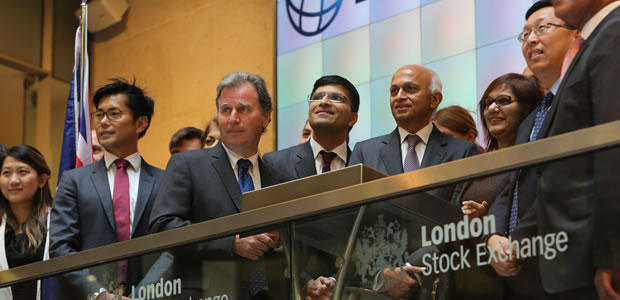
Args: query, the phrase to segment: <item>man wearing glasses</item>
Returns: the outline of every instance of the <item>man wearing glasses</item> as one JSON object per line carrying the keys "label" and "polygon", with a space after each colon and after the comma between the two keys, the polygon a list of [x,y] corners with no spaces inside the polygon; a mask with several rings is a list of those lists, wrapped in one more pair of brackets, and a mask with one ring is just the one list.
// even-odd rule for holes
{"label": "man wearing glasses", "polygon": [[[265,154],[264,161],[287,175],[291,180],[296,179],[340,169],[345,167],[351,152],[347,144],[349,132],[357,121],[360,100],[358,92],[353,84],[343,77],[334,75],[320,77],[315,83],[312,92],[308,97],[309,103],[308,121],[313,130],[312,134],[308,142],[279,151]],[[307,263],[308,267],[312,269],[302,273],[300,277],[304,285],[303,291],[305,296],[316,297],[331,295],[331,289],[334,285],[335,280],[318,275],[335,273],[328,266],[332,265],[332,257],[323,257],[323,259]],[[311,259],[317,259],[315,254]]]}
{"label": "man wearing glasses", "polygon": [[265,162],[284,172],[291,180],[339,169],[345,167],[350,153],[347,143],[348,133],[357,121],[360,98],[355,86],[345,78],[335,75],[321,77],[315,82],[312,92],[309,96],[309,104],[308,121],[313,130],[312,136],[308,142],[279,151],[269,153],[264,155]]}
{"label": "man wearing glasses", "polygon": [[[138,140],[145,135],[150,124],[154,107],[153,100],[134,84],[121,79],[115,79],[95,92],[93,99],[96,111],[92,113],[97,137],[105,152],[103,159],[87,166],[64,172],[59,184],[51,213],[50,240],[50,257],[62,256],[113,243],[127,240],[148,234],[148,223],[151,209],[164,171],[146,163],[138,151]],[[89,296],[97,296],[111,292],[122,294],[133,284],[137,284],[140,266],[130,260],[71,273],[61,277],[62,299],[84,299]],[[118,290],[110,292],[111,287]]]}
{"label": "man wearing glasses", "polygon": [[[551,119],[551,108],[561,80],[560,76],[564,57],[578,34],[574,27],[567,25],[555,15],[551,2],[547,0],[536,2],[529,8],[525,15],[526,24],[518,39],[522,44],[522,52],[528,67],[546,90],[546,95],[542,102],[522,123],[517,134],[515,143],[520,144],[542,138],[539,133],[546,121]],[[526,168],[510,175],[509,183],[490,208],[489,213],[496,217],[497,232],[489,237],[487,241],[489,247],[499,253],[506,254],[508,241],[510,235],[513,241],[536,235],[536,179],[535,168]],[[521,299],[525,298],[540,299],[545,299],[549,297],[545,292],[542,286],[537,258],[531,258],[523,261],[511,260],[503,262],[490,262],[497,273],[503,276],[503,287],[509,299]]]}

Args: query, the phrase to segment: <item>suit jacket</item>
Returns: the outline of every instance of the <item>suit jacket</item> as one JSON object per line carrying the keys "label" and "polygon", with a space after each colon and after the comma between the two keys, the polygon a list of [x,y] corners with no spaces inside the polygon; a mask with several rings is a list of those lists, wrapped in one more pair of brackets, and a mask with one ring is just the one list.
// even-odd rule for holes
{"label": "suit jacket", "polygon": [[[223,145],[219,144],[212,148],[184,152],[173,155],[169,161],[166,170],[151,216],[149,228],[151,232],[158,232],[185,226],[241,212],[242,196],[238,183]],[[234,288],[240,291],[240,297],[247,297],[247,276],[256,263],[233,254],[232,248],[234,241],[234,235],[223,238],[201,243],[191,247],[183,247],[176,252],[184,254],[176,255],[182,261],[175,261],[176,269],[183,271],[185,275],[190,274],[196,274],[195,279],[201,277],[196,258],[207,259],[231,260],[233,265],[239,270],[239,284]],[[285,280],[284,275],[285,262],[281,255],[269,250],[265,255],[266,269],[270,287]],[[272,168],[258,159],[261,178],[261,185],[264,187],[284,182],[285,178]],[[198,289],[206,288],[202,282],[193,282],[194,287]],[[269,288],[270,295],[277,292],[287,293],[286,289],[281,290]],[[213,273],[208,276],[212,283],[218,279]],[[230,286],[231,278],[227,278],[225,286]],[[218,288],[217,284],[208,284],[214,288]],[[185,279],[183,285],[184,289],[186,285]]]}
{"label": "suit jacket", "polygon": [[[513,239],[520,239],[536,235],[536,206],[534,205],[536,197],[536,183],[535,168],[526,168],[509,173],[508,183],[497,197],[489,209],[489,214],[493,214],[496,219],[496,232],[501,235],[508,237],[510,214],[515,187],[518,178],[519,183],[518,194],[518,212],[519,222],[512,234]],[[521,144],[529,142],[531,132],[534,125],[536,114],[539,108],[535,108],[522,122],[517,133],[515,144]],[[545,120],[547,123],[551,118],[549,114]]]}
{"label": "suit jacket", "polygon": [[[273,167],[284,174],[290,180],[302,178],[318,174],[316,173],[315,158],[309,141],[303,144],[293,146],[279,151],[267,153],[263,157],[263,161],[267,164]],[[351,155],[351,150],[347,146],[347,160],[349,160]]]}
{"label": "suit jacket", "polygon": [[[617,188],[620,184],[620,169],[617,164],[620,153],[617,147],[612,149],[541,165],[537,168],[538,186],[538,232],[542,234],[564,231],[568,236],[568,248],[551,261],[540,257],[541,271],[544,287],[548,292],[555,293],[593,285],[593,272],[598,267],[620,269],[620,202],[618,198]],[[541,135],[552,136],[620,119],[620,86],[616,77],[620,70],[620,56],[617,51],[620,47],[620,8],[616,8],[602,20],[585,42],[568,69],[561,83],[551,110],[553,114],[549,124],[541,129]]]}
{"label": "suit jacket", "polygon": [[[390,175],[394,175],[403,173],[400,136],[397,127],[393,132],[387,135],[377,137],[361,142],[357,143],[349,161],[349,165],[353,165],[361,163],[365,165]],[[467,157],[478,154],[478,150],[475,144],[443,134],[434,125],[427,144],[424,156],[419,168],[423,168]],[[454,185],[432,190],[428,192],[434,196],[447,201],[451,201],[454,191]]]}
{"label": "suit jacket", "polygon": [[[50,239],[50,257],[62,256],[117,242],[117,237],[114,218],[113,201],[110,191],[107,172],[103,158],[98,162],[72,170],[64,172],[59,184],[53,204],[51,214]],[[151,166],[142,159],[138,192],[135,209],[131,238],[139,237],[148,234],[148,221],[163,173],[161,169]],[[108,288],[106,282],[115,281],[115,270],[109,270],[116,265],[112,263],[86,270],[74,272],[63,277],[62,281],[63,297],[76,293],[74,297],[80,297],[98,291],[100,287]],[[139,265],[135,259],[129,262],[128,284],[134,284],[140,275]],[[89,272],[96,276],[97,281],[85,281]]]}

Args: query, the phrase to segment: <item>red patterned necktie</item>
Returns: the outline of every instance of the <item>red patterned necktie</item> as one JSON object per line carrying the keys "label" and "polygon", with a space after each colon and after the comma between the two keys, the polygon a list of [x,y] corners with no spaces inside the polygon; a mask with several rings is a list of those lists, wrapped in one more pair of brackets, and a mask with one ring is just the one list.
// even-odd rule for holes
{"label": "red patterned necktie", "polygon": [[[130,239],[130,205],[129,182],[126,169],[129,165],[129,161],[122,159],[118,159],[114,162],[117,168],[115,175],[113,199],[114,215],[117,237],[118,242]],[[127,276],[127,260],[118,261],[118,267],[117,278],[118,284],[125,283]]]}
{"label": "red patterned necktie", "polygon": [[572,46],[571,47],[567,52],[564,59],[561,71],[561,79],[563,78],[570,65],[581,47],[585,41],[584,40],[581,36],[578,36],[574,41]]}
{"label": "red patterned necktie", "polygon": [[322,173],[329,172],[331,169],[331,163],[333,159],[337,156],[337,154],[333,152],[319,151],[321,152],[319,152],[323,159],[322,169]]}

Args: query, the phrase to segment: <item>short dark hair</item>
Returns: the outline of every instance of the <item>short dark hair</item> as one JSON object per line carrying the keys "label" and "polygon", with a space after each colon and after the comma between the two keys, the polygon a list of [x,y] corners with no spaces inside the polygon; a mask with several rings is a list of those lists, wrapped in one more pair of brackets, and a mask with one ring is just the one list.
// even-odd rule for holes
{"label": "short dark hair", "polygon": [[219,113],[219,100],[221,93],[224,88],[235,88],[240,87],[244,84],[248,83],[254,86],[256,90],[262,114],[264,114],[272,112],[272,99],[266,86],[264,79],[259,75],[242,72],[232,72],[223,77],[216,88],[217,93],[216,100],[216,105]]}
{"label": "short dark hair", "polygon": [[169,148],[170,153],[173,154],[173,149],[179,147],[184,141],[189,140],[196,139],[200,140],[201,144],[201,148],[204,147],[203,131],[197,128],[193,127],[185,127],[180,129],[175,133],[173,135],[170,141]]}
{"label": "short dark hair", "polygon": [[314,84],[311,94],[313,94],[320,87],[327,85],[338,85],[346,89],[349,95],[348,96],[351,102],[351,110],[354,112],[358,112],[359,108],[360,100],[359,94],[357,90],[353,84],[345,78],[337,75],[327,75],[318,79]]}
{"label": "short dark hair", "polygon": [[550,0],[541,0],[536,2],[527,10],[527,11],[525,15],[525,20],[527,21],[532,14],[542,8],[552,6],[552,4]]}
{"label": "short dark hair", "polygon": [[126,104],[131,110],[135,121],[139,117],[145,116],[148,120],[148,123],[145,129],[139,134],[139,138],[143,137],[150,126],[151,121],[154,111],[154,103],[153,99],[146,95],[143,89],[135,85],[135,79],[130,84],[126,79],[118,77],[120,78],[113,78],[109,79],[111,82],[99,88],[95,93],[93,97],[93,102],[96,109],[103,97],[118,94],[125,94],[128,98]]}
{"label": "short dark hair", "polygon": [[[544,96],[543,92],[540,87],[538,80],[534,77],[528,78],[521,74],[515,73],[509,73],[501,76],[492,81],[482,95],[481,99],[487,98],[490,93],[498,88],[505,87],[509,89],[519,101],[517,102],[521,107],[521,122],[540,104]],[[486,134],[487,140],[486,151],[498,150],[498,141],[490,135],[487,124],[483,116],[483,111],[483,110],[479,107],[483,128]]]}

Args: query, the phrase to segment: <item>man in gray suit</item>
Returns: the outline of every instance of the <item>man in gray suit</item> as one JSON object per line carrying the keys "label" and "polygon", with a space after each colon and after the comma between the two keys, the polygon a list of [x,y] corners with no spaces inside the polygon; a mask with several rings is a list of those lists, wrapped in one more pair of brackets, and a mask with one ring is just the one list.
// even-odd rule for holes
{"label": "man in gray suit", "polygon": [[[601,299],[620,299],[620,217],[620,202],[617,197],[620,184],[620,172],[617,165],[620,149],[612,149],[545,164],[537,168],[538,208],[537,228],[540,235],[565,231],[568,236],[568,248],[552,260],[540,259],[542,281],[546,291],[555,294],[556,299],[594,299],[597,295]],[[553,136],[613,121],[620,119],[620,88],[617,77],[620,72],[620,2],[611,0],[552,0],[555,14],[569,25],[576,27],[580,32],[563,65],[563,78],[550,110],[551,121],[547,126],[543,125],[540,135]]]}
{"label": "man in gray suit", "polygon": [[[115,78],[111,83],[104,86],[95,92],[93,99],[96,110],[93,114],[95,128],[98,140],[105,150],[103,159],[90,165],[64,172],[60,181],[51,212],[50,241],[50,257],[58,257],[125,240],[146,235],[150,213],[164,171],[147,164],[138,151],[138,141],[146,132],[150,124],[154,105],[153,100],[134,84]],[[107,293],[112,289],[123,286],[127,287],[137,283],[141,265],[136,261],[129,260],[129,265],[120,261],[117,269],[115,263],[71,273],[61,278],[62,299],[84,299],[89,296]],[[93,275],[96,280],[86,280]]]}
{"label": "man in gray suit", "polygon": [[[418,65],[406,65],[397,70],[392,79],[390,89],[390,104],[393,116],[398,126],[392,133],[357,143],[353,151],[349,165],[362,163],[390,175],[394,175],[474,155],[478,153],[477,147],[472,143],[443,134],[432,124],[432,117],[442,100],[441,82],[437,74],[429,68]],[[383,292],[391,297],[397,299],[411,297],[418,289],[419,283],[415,273],[419,273],[421,269],[415,266],[405,266],[401,268],[397,268],[395,272],[385,271],[385,279],[395,281],[391,288]],[[454,187],[450,186],[427,192],[435,197],[449,202],[454,192]]]}
{"label": "man in gray suit", "polygon": [[[236,72],[225,76],[217,87],[216,105],[218,122],[221,134],[221,142],[214,147],[175,154],[171,157],[151,216],[149,228],[153,233],[189,225],[241,212],[242,192],[283,182],[285,177],[263,162],[258,155],[258,147],[261,136],[271,121],[272,102],[264,81],[259,75]],[[276,231],[242,237],[237,235],[201,243],[188,249],[190,255],[185,255],[186,260],[175,261],[175,269],[182,271],[183,276],[194,283],[183,280],[183,288],[193,288],[187,292],[196,297],[236,293],[238,299],[287,299],[288,284],[284,278],[285,260],[272,249],[280,247],[280,236]],[[218,259],[232,259],[232,266],[238,270],[238,278],[231,278],[215,273],[201,274],[199,259]],[[263,268],[267,282],[255,283],[252,274],[258,268]],[[195,280],[203,276],[212,283],[206,286]],[[219,280],[225,280],[220,284],[214,284]]]}

